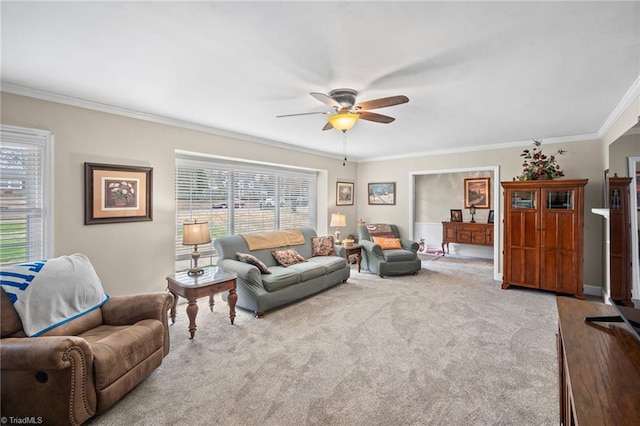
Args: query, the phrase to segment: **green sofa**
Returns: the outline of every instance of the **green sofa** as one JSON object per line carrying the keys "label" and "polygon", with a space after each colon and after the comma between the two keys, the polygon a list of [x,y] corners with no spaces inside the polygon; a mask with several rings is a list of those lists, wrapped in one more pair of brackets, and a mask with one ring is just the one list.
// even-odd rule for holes
{"label": "green sofa", "polygon": [[[214,243],[218,258],[218,268],[237,273],[237,306],[253,312],[260,318],[269,310],[291,303],[346,281],[350,275],[350,267],[338,246],[336,256],[312,256],[312,237],[318,236],[313,228],[298,228],[304,237],[304,244],[255,250],[250,251],[245,240],[241,235],[217,238]],[[271,252],[280,248],[293,248],[307,260],[288,267],[279,266]],[[258,267],[238,260],[236,253],[250,254],[263,262],[268,268],[270,274],[262,274]],[[223,297],[228,296],[223,292]]]}

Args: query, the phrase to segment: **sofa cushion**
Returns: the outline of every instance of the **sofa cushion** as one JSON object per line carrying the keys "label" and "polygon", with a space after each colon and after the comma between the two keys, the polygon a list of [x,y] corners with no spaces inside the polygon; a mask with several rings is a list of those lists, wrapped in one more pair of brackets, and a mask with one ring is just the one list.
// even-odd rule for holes
{"label": "sofa cushion", "polygon": [[314,257],[308,260],[308,263],[313,263],[322,265],[325,269],[327,274],[344,268],[346,264],[346,260],[342,257],[334,256],[320,256],[318,257]]}
{"label": "sofa cushion", "polygon": [[94,377],[96,390],[101,390],[106,388],[155,352],[162,348],[164,335],[162,321],[147,319],[128,326],[118,326],[102,325],[79,335],[89,342],[94,356]]}
{"label": "sofa cushion", "polygon": [[374,236],[373,239],[374,243],[378,244],[384,250],[397,249],[401,249],[402,247],[401,243],[399,238],[390,238],[380,237]]}
{"label": "sofa cushion", "polygon": [[276,261],[282,266],[286,267],[298,263],[306,261],[295,249],[280,249],[278,250],[273,250],[272,254]]}
{"label": "sofa cushion", "polygon": [[268,268],[266,264],[256,257],[250,254],[237,252],[236,255],[237,259],[242,262],[254,265],[259,269],[262,274],[268,274],[272,273],[268,270]]}
{"label": "sofa cushion", "polygon": [[410,261],[416,259],[416,254],[408,250],[401,249],[397,250],[386,250],[382,253],[386,261],[394,262],[395,261]]}
{"label": "sofa cushion", "polygon": [[300,275],[298,271],[289,268],[278,266],[269,267],[271,274],[262,276],[262,284],[266,291],[271,292],[281,289],[300,282]]}
{"label": "sofa cushion", "polygon": [[296,271],[300,274],[300,281],[305,281],[322,276],[326,274],[326,268],[322,265],[314,263],[308,262],[304,262],[289,266],[288,269]]}
{"label": "sofa cushion", "polygon": [[324,256],[335,255],[334,244],[334,240],[333,236],[327,236],[323,237],[312,237],[311,241],[312,243],[312,256]]}

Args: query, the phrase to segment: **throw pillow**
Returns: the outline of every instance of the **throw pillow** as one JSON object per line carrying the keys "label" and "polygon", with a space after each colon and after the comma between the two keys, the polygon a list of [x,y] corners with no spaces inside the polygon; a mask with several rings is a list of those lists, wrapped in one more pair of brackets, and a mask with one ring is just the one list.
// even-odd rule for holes
{"label": "throw pillow", "polygon": [[402,247],[399,238],[391,238],[375,237],[374,235],[373,239],[374,243],[378,244],[383,250],[394,249],[401,249]]}
{"label": "throw pillow", "polygon": [[243,253],[237,252],[236,255],[237,259],[242,262],[254,265],[259,269],[262,274],[268,274],[272,273],[268,270],[268,268],[266,264],[256,257],[250,254]]}
{"label": "throw pillow", "polygon": [[298,263],[305,262],[304,257],[299,254],[295,249],[281,249],[279,250],[273,250],[272,254],[277,262],[281,265],[286,267]]}
{"label": "throw pillow", "polygon": [[326,256],[335,255],[334,246],[334,240],[333,236],[328,236],[324,237],[312,237],[312,256]]}

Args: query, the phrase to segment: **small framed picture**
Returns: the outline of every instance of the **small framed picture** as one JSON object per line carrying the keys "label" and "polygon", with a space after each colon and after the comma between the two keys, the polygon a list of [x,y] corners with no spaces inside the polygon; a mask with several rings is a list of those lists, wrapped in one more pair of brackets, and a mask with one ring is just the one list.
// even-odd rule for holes
{"label": "small framed picture", "polygon": [[387,183],[368,183],[368,205],[396,205],[396,186],[395,182],[389,182]]}
{"label": "small framed picture", "polygon": [[152,221],[152,168],[92,163],[85,163],[85,204],[84,225],[139,221]]}
{"label": "small framed picture", "polygon": [[337,182],[336,191],[336,205],[340,206],[341,205],[354,205],[354,183],[350,182]]}
{"label": "small framed picture", "polygon": [[486,209],[490,208],[490,180],[489,176],[484,178],[470,178],[464,179],[464,208],[469,208],[473,205],[476,209]]}
{"label": "small framed picture", "polygon": [[460,209],[451,209],[450,211],[451,217],[451,221],[454,222],[461,222],[463,221],[462,216],[462,210]]}
{"label": "small framed picture", "polygon": [[488,219],[487,223],[491,224],[492,222],[493,224],[495,219],[494,210],[490,210],[489,212]]}

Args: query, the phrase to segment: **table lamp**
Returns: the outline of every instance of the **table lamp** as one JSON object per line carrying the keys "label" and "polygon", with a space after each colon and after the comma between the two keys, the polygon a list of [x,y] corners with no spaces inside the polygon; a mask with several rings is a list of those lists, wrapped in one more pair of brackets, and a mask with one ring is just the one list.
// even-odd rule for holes
{"label": "table lamp", "polygon": [[208,226],[208,222],[204,222],[198,223],[197,221],[193,223],[183,223],[183,245],[194,245],[194,250],[191,256],[193,260],[193,267],[188,271],[188,275],[195,276],[203,274],[204,270],[198,267],[198,261],[200,254],[198,251],[198,245],[203,244],[210,243],[211,239]]}
{"label": "table lamp", "polygon": [[340,240],[340,232],[339,227],[345,227],[346,225],[346,216],[340,213],[336,213],[331,215],[331,219],[330,226],[332,227],[336,227],[335,235],[336,241],[337,244]]}

